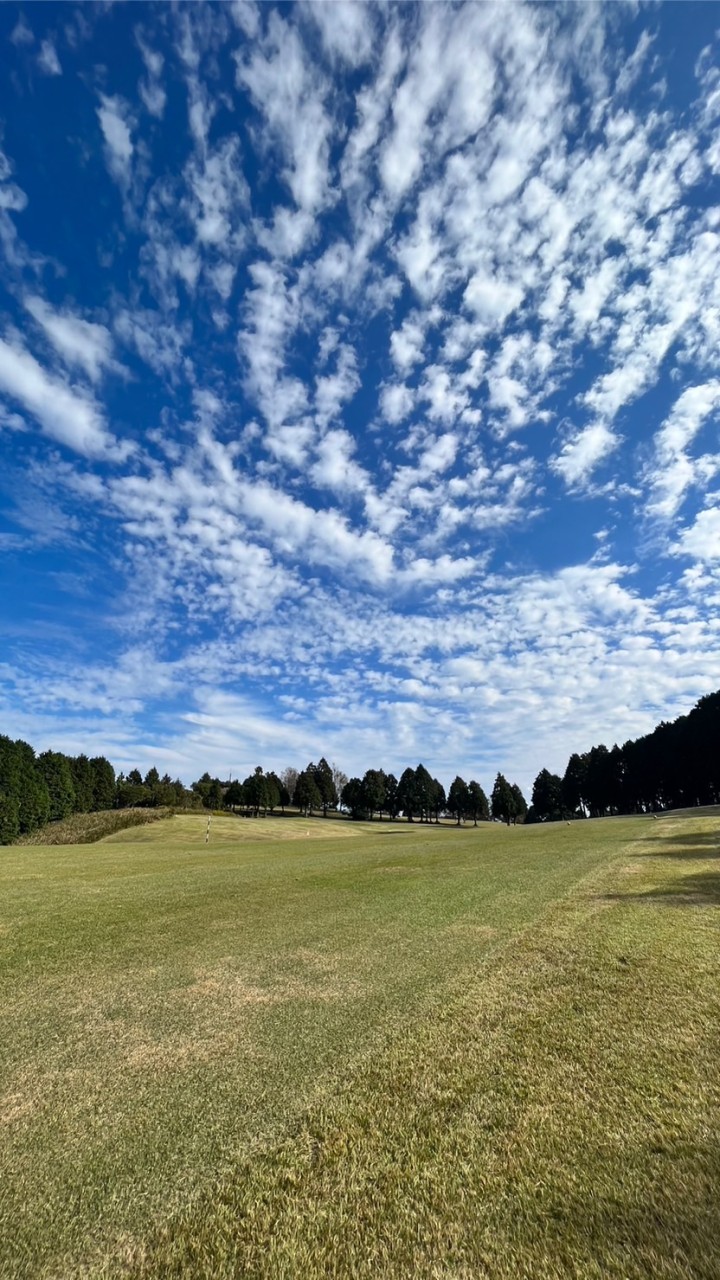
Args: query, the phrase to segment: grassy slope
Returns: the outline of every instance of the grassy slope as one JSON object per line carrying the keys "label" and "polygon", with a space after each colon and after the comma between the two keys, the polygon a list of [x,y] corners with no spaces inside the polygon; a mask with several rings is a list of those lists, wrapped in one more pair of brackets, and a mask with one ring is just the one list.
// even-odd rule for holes
{"label": "grassy slope", "polygon": [[717,819],[620,820],[550,828],[447,831],[314,823],[217,821],[207,850],[202,819],[187,817],[83,850],[6,850],[2,857],[3,1037],[0,1046],[0,1275],[89,1274],[323,1276],[714,1276],[720,1273],[717,1062],[719,865]]}
{"label": "grassy slope", "polygon": [[168,808],[138,809],[102,810],[91,813],[79,813],[62,820],[50,823],[29,835],[23,836],[12,842],[16,845],[27,846],[82,844],[94,843],[115,833],[140,826],[147,825],[172,816],[172,810]]}

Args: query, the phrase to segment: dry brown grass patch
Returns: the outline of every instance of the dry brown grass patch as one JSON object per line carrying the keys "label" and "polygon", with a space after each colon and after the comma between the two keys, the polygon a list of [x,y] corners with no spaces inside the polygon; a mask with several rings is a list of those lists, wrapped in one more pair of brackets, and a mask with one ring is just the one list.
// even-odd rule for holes
{"label": "dry brown grass patch", "polygon": [[36,1112],[38,1103],[36,1098],[29,1097],[22,1093],[16,1092],[0,1097],[0,1126],[8,1125],[28,1117]]}

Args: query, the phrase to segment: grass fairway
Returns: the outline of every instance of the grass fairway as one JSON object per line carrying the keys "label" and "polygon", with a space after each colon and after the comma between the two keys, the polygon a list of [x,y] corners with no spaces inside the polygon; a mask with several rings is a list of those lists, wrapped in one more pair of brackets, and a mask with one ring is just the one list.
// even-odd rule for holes
{"label": "grass fairway", "polygon": [[83,847],[10,847],[0,852],[0,1273],[2,1277],[435,1277],[546,1280],[557,1277],[718,1277],[720,1273],[720,820],[706,817],[609,820],[551,827],[451,829],[296,820],[215,819],[207,848],[202,816],[180,817]]}

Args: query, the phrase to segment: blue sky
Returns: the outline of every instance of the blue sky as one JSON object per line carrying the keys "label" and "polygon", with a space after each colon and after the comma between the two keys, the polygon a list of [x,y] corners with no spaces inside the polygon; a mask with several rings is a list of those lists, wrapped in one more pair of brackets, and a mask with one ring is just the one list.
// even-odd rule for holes
{"label": "blue sky", "polygon": [[224,776],[327,757],[349,773],[424,763],[448,785],[456,771],[489,787],[499,768],[528,791],[540,766],[562,770],[571,751],[640,735],[720,686],[720,5],[238,5],[4,5],[0,7],[0,429],[1,559],[0,730],[44,748],[107,754],[117,767],[155,766],[190,781],[207,768]]}

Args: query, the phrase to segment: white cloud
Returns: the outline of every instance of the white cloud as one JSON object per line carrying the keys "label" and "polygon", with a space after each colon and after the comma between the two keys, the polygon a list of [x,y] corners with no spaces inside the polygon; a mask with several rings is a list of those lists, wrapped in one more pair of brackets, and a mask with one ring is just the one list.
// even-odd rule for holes
{"label": "white cloud", "polygon": [[129,442],[118,443],[107,429],[101,411],[95,401],[86,393],[57,377],[48,374],[31,354],[18,343],[8,343],[0,338],[0,388],[17,402],[38,421],[45,433],[75,451],[89,457],[126,459],[133,450]]}
{"label": "white cloud", "polygon": [[466,392],[451,375],[448,370],[438,365],[427,365],[425,371],[425,375],[418,392],[418,398],[428,405],[427,414],[431,421],[451,425],[458,419],[470,402]]}
{"label": "white cloud", "polygon": [[9,37],[10,41],[16,46],[26,46],[34,43],[35,36],[25,19],[21,13]]}
{"label": "white cloud", "polygon": [[701,562],[711,562],[720,560],[720,506],[711,506],[700,512],[692,524],[681,531],[679,537],[671,550],[674,555],[691,557]]}
{"label": "white cloud", "polygon": [[247,89],[267,122],[269,138],[277,142],[286,161],[285,178],[297,205],[308,212],[317,212],[329,199],[328,161],[332,122],[325,109],[324,102],[327,86],[306,55],[298,32],[273,11],[268,22],[268,34],[260,47],[255,47],[247,60],[237,54],[237,86]]}
{"label": "white cloud", "polygon": [[349,572],[378,585],[387,584],[393,577],[393,549],[386,540],[372,531],[358,532],[352,529],[345,518],[335,511],[317,510],[266,484],[257,483],[242,487],[241,501],[243,513],[253,522],[257,522],[272,539],[277,553],[296,556],[300,553],[311,564],[319,564]]}
{"label": "white cloud", "polygon": [[523,298],[523,291],[520,285],[511,281],[489,277],[482,272],[478,272],[470,280],[465,290],[464,297],[465,303],[475,314],[479,320],[490,328],[501,328],[506,320],[519,306]]}
{"label": "white cloud", "polygon": [[551,463],[552,469],[558,473],[569,487],[583,486],[600,463],[606,459],[620,444],[620,439],[603,423],[594,423],[571,436]]}
{"label": "white cloud", "polygon": [[399,375],[403,377],[409,373],[413,366],[421,361],[425,340],[425,334],[422,326],[417,319],[406,318],[399,329],[392,333],[390,343],[392,358]]}
{"label": "white cloud", "polygon": [[106,162],[112,177],[123,187],[129,186],[131,175],[131,167],[134,150],[131,135],[132,118],[129,106],[118,96],[112,97],[100,94],[101,106],[96,109],[105,144],[104,150]]}
{"label": "white cloud", "polygon": [[67,364],[80,367],[94,381],[98,381],[104,370],[113,365],[113,341],[109,330],[103,325],[86,321],[66,311],[62,312],[54,310],[42,299],[36,295],[25,298],[25,307],[41,327],[56,350]]}
{"label": "white cloud", "polygon": [[316,419],[322,427],[338,418],[343,405],[351,400],[361,385],[357,369],[357,359],[354,351],[347,343],[338,348],[335,373],[320,375],[316,380],[315,401]]}
{"label": "white cloud", "polygon": [[4,152],[0,149],[0,211],[22,212],[26,207],[28,202],[26,194],[14,183],[10,181],[13,170],[13,164]]}
{"label": "white cloud", "polygon": [[[392,106],[393,132],[383,147],[380,162],[380,175],[387,193],[395,201],[401,200],[418,180],[433,142],[442,156],[449,147],[458,147],[479,130],[489,117],[495,90],[495,72],[491,55],[495,20],[493,12],[484,6],[468,6],[452,11],[426,6],[418,12],[422,29],[409,57],[406,74],[395,95]],[[429,121],[440,106],[444,108],[440,126],[434,138]]]}
{"label": "white cloud", "polygon": [[210,128],[218,105],[206,87],[201,81],[196,74],[189,74],[187,78],[188,100],[188,118],[191,134],[198,149],[202,152],[207,147]]}
{"label": "white cloud", "polygon": [[191,330],[188,320],[172,322],[160,312],[146,308],[133,308],[121,307],[114,313],[113,328],[119,340],[137,353],[144,362],[159,375],[175,379],[183,372],[186,351],[190,342]]}
{"label": "white cloud", "polygon": [[374,16],[372,8],[361,0],[336,0],[331,4],[318,4],[311,1],[300,5],[303,16],[312,21],[319,29],[324,49],[331,59],[339,59],[354,68],[360,67],[369,60],[372,53],[374,40]]}
{"label": "white cloud", "polygon": [[356,98],[357,124],[350,134],[346,144],[340,166],[342,186],[349,192],[352,203],[352,211],[358,221],[363,221],[366,215],[366,208],[363,196],[371,185],[371,176],[367,170],[367,158],[377,146],[381,138],[383,123],[388,112],[394,86],[403,64],[404,54],[398,28],[392,25],[386,33],[377,76],[373,82],[359,91]]}
{"label": "white cloud", "polygon": [[11,431],[24,431],[28,428],[25,420],[18,414],[10,411],[4,406],[0,405],[0,429],[5,429]]}
{"label": "white cloud", "polygon": [[356,447],[353,437],[346,430],[331,430],[318,442],[315,461],[310,472],[311,478],[316,485],[327,488],[339,494],[356,492],[367,495],[372,487],[367,473],[353,457]]}
{"label": "white cloud", "polygon": [[578,336],[596,323],[607,300],[614,293],[623,263],[618,259],[606,259],[597,271],[585,279],[582,289],[570,294],[569,305],[575,319],[575,331]]}
{"label": "white cloud", "polygon": [[[299,324],[300,316],[297,290],[288,287],[282,268],[263,262],[256,262],[248,270],[254,286],[246,294],[246,323],[238,339],[239,352],[247,363],[247,389],[255,398],[270,428],[270,442],[280,456],[287,455],[298,465],[302,463],[311,435],[306,423],[297,423],[309,410],[307,389],[299,378],[284,373],[286,345]],[[289,437],[283,429],[288,427],[292,433]]]}
{"label": "white cloud", "polygon": [[40,68],[46,75],[55,76],[62,74],[62,67],[55,47],[51,40],[47,39],[42,42],[37,59],[37,63]]}
{"label": "white cloud", "polygon": [[383,388],[380,395],[380,409],[385,420],[392,425],[396,425],[403,421],[411,413],[414,403],[414,397],[412,391],[405,384],[391,384]]}
{"label": "white cloud", "polygon": [[0,188],[0,210],[6,210],[14,212],[22,212],[27,206],[28,201],[26,195],[16,184],[10,183],[4,183]]}
{"label": "white cloud", "polygon": [[167,99],[166,91],[157,80],[149,78],[139,80],[138,91],[145,106],[150,114],[159,119],[163,117]]}
{"label": "white cloud", "polygon": [[314,240],[315,220],[311,213],[303,209],[293,209],[282,207],[275,210],[271,225],[256,222],[255,231],[258,244],[275,259],[293,259]]}
{"label": "white cloud", "polygon": [[198,241],[204,246],[213,246],[228,256],[236,256],[245,243],[245,231],[244,224],[249,206],[249,188],[243,173],[238,137],[234,136],[228,138],[201,158],[193,156],[186,166],[185,177],[192,194],[190,212]]}
{"label": "white cloud", "polygon": [[229,7],[233,20],[239,29],[250,38],[255,38],[259,32],[260,23],[258,7],[253,0],[231,0]]}
{"label": "white cloud", "polygon": [[441,473],[447,470],[454,462],[458,451],[459,443],[457,435],[451,431],[438,437],[426,448],[419,462],[420,471],[432,473]]}
{"label": "white cloud", "polygon": [[647,510],[649,516],[666,520],[674,516],[681,504],[687,490],[702,474],[703,460],[690,459],[687,450],[707,418],[715,413],[720,405],[720,381],[714,380],[709,383],[686,388],[678,398],[654,439],[654,458],[646,469],[645,476],[650,488]]}

